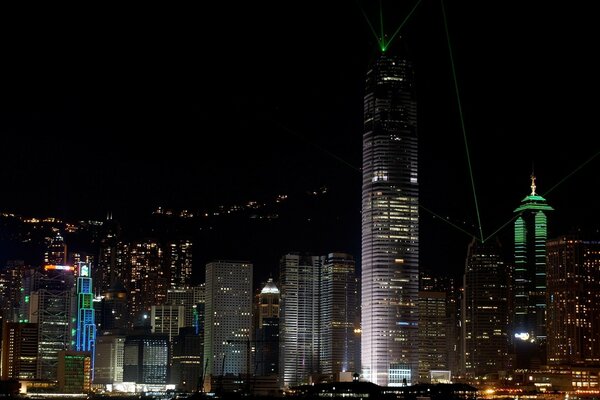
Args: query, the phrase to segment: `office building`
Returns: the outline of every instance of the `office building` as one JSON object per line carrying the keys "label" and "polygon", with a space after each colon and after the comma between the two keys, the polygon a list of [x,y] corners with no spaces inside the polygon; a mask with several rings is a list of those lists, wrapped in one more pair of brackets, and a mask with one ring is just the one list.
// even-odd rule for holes
{"label": "office building", "polygon": [[31,323],[26,323],[10,322],[4,321],[2,329],[2,357],[1,376],[2,380],[13,379],[35,379],[37,370],[38,350],[38,328],[37,324]]}
{"label": "office building", "polygon": [[514,344],[515,368],[538,368],[546,363],[546,251],[547,229],[547,213],[553,210],[536,191],[535,177],[531,176],[531,193],[523,199],[519,207],[514,212],[518,215],[514,223],[515,245],[514,251],[515,263],[513,278],[514,308],[511,338]]}
{"label": "office building", "polygon": [[204,364],[206,368],[206,376],[221,376],[227,374],[237,375],[250,373],[250,362],[249,345],[251,326],[253,265],[247,262],[235,261],[216,261],[206,264],[206,294],[205,305],[206,315],[204,349]]}
{"label": "office building", "polygon": [[547,317],[548,339],[548,364],[557,365],[600,366],[600,240],[591,240],[583,234],[571,234],[547,241],[547,282],[548,302]]}
{"label": "office building", "polygon": [[462,300],[462,347],[463,351],[462,370],[468,377],[477,378],[490,374],[506,371],[509,365],[508,345],[509,315],[509,273],[508,268],[501,258],[499,246],[493,242],[483,244],[474,239],[469,246],[463,283],[464,293]]}
{"label": "office building", "polygon": [[361,343],[363,379],[384,386],[396,386],[412,383],[418,371],[418,349],[414,345],[418,337],[418,298],[419,224],[417,119],[415,81],[411,63],[406,59],[381,52],[369,68],[366,78],[366,89],[364,99],[364,120],[362,178],[362,302]]}

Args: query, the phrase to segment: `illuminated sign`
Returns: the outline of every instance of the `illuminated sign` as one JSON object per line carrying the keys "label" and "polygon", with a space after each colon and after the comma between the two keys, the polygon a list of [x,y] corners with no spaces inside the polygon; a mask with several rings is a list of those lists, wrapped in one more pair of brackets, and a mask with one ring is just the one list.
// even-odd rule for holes
{"label": "illuminated sign", "polygon": [[522,333],[515,333],[514,337],[520,339],[524,341],[527,341],[529,338],[530,337],[529,333],[524,332]]}
{"label": "illuminated sign", "polygon": [[85,264],[80,264],[80,276],[85,277],[89,277],[89,266]]}
{"label": "illuminated sign", "polygon": [[73,271],[76,269],[72,266],[58,265],[47,265],[43,268],[47,271],[52,270],[60,270],[69,271]]}

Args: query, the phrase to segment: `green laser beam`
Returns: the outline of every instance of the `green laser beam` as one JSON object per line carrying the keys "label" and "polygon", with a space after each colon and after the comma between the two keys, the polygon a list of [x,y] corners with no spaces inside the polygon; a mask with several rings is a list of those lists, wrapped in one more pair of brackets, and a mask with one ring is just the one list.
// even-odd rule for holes
{"label": "green laser beam", "polygon": [[453,223],[449,220],[437,214],[431,210],[420,204],[419,203],[419,208],[420,208],[426,211],[457,229],[468,235],[470,237],[477,238],[475,239],[479,240],[476,236],[470,232],[469,232],[457,225]]}
{"label": "green laser beam", "polygon": [[422,0],[418,0],[404,20],[396,30],[390,38],[385,46],[382,50],[385,51],[390,44],[395,38],[399,33],[402,28],[408,20],[412,15]]}
{"label": "green laser beam", "polygon": [[517,214],[512,217],[505,223],[495,231],[486,238],[485,241],[487,241],[491,238],[493,237],[502,230],[508,225],[516,219],[521,214]]}
{"label": "green laser beam", "polygon": [[[570,177],[581,169],[599,155],[600,155],[600,151],[593,155],[581,164],[571,172],[564,177],[547,191],[542,194],[543,198],[544,197],[565,181]],[[490,235],[485,239],[486,241],[495,235],[516,219],[520,214],[516,214],[499,228],[497,229]]]}
{"label": "green laser beam", "polygon": [[542,195],[544,197],[558,186],[582,168],[600,154],[600,151],[593,155],[583,163],[571,172],[561,179],[558,183],[553,186]]}
{"label": "green laser beam", "polygon": [[382,1],[380,0],[379,2],[379,6],[380,26],[381,37],[380,42],[380,47],[382,51],[385,51],[386,47],[385,42],[384,30],[383,23],[383,12]]}
{"label": "green laser beam", "polygon": [[457,78],[452,48],[449,33],[445,8],[443,0],[441,0],[441,5],[447,41],[453,77],[459,112],[461,125],[465,147],[469,170],[472,189],[475,204],[481,239],[482,243],[484,241],[483,231],[482,227],[480,213],[476,194],[475,185],[467,139],[464,119]]}
{"label": "green laser beam", "polygon": [[274,121],[279,127],[287,132],[300,138],[324,153],[332,157],[343,164],[355,170],[360,172],[361,169],[353,165],[337,155],[323,147],[317,144],[310,140],[306,137],[282,124],[276,121]]}
{"label": "green laser beam", "polygon": [[381,45],[381,43],[376,31],[375,30],[369,19],[364,10],[360,5],[358,1],[357,0],[357,4],[360,10],[373,34],[379,45]]}

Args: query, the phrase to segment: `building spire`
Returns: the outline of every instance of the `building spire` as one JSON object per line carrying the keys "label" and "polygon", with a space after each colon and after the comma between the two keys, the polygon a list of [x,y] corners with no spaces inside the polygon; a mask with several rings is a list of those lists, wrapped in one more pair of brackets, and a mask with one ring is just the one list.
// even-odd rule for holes
{"label": "building spire", "polygon": [[532,172],[532,175],[530,176],[531,180],[531,190],[532,188],[531,196],[535,196],[536,194],[535,189],[536,191],[536,186],[535,181],[536,179],[535,174],[534,176]]}

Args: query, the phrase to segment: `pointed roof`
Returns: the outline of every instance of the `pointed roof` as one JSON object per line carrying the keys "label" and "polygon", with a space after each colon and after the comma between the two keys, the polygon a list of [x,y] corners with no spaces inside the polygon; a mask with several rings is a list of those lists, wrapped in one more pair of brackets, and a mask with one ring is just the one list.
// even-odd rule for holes
{"label": "pointed roof", "polygon": [[279,294],[280,292],[279,290],[274,283],[272,278],[269,278],[268,281],[264,287],[261,291],[261,294]]}
{"label": "pointed roof", "polygon": [[517,213],[527,210],[538,210],[551,211],[555,209],[548,205],[545,198],[535,192],[537,187],[535,183],[536,178],[532,173],[531,177],[531,193],[522,200],[520,206],[515,209],[514,212]]}

